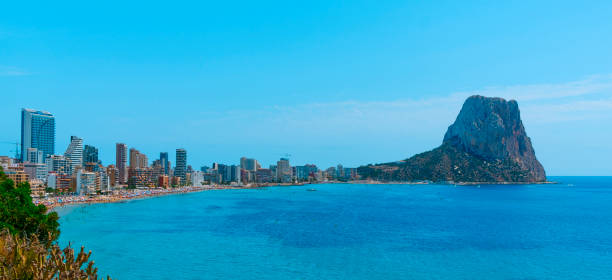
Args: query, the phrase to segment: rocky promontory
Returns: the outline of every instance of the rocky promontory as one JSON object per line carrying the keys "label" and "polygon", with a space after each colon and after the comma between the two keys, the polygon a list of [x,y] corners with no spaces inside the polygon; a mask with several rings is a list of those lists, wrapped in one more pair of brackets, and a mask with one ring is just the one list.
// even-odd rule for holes
{"label": "rocky promontory", "polygon": [[520,117],[520,113],[517,102],[513,100],[507,101],[501,98],[494,98],[479,96],[471,96],[465,102],[456,120],[448,129],[445,135],[441,146],[431,151],[419,154],[402,161],[382,164],[363,166],[358,169],[361,178],[383,181],[419,181],[450,182],[545,182],[546,178],[544,169],[537,159],[529,137],[527,136]]}

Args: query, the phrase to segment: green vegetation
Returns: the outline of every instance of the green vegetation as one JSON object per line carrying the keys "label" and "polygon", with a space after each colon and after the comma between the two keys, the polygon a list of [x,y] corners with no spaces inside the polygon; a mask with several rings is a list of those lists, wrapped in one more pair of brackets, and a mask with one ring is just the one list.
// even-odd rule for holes
{"label": "green vegetation", "polygon": [[43,205],[35,205],[32,201],[29,184],[25,182],[16,186],[12,180],[8,179],[0,168],[0,228],[5,228],[12,234],[28,237],[34,235],[43,242],[48,243],[56,240],[59,236],[59,229],[58,216],[56,212],[46,213],[48,209]]}
{"label": "green vegetation", "polygon": [[48,246],[41,242],[35,237],[29,239],[11,234],[6,230],[0,234],[0,279],[25,279],[40,280],[63,279],[87,279],[89,280],[98,279],[97,270],[94,266],[93,260],[88,262],[91,252],[85,253],[83,246],[76,256],[73,249],[69,246],[62,250],[57,244],[52,244]]}
{"label": "green vegetation", "polygon": [[380,181],[398,181],[415,182],[422,181],[445,182],[530,182],[528,171],[521,168],[517,163],[510,160],[500,161],[489,161],[461,150],[449,144],[445,143],[439,147],[427,152],[421,153],[403,161],[383,164],[363,166],[358,168],[358,172],[362,179],[372,179]]}
{"label": "green vegetation", "polygon": [[56,241],[60,233],[59,229],[58,216],[56,212],[47,213],[45,205],[35,205],[31,200],[29,183],[22,183],[17,185],[5,175],[1,167],[0,168],[0,279],[25,279],[40,280],[63,279],[98,279],[97,268],[93,267],[93,261],[88,262],[91,252],[85,253],[84,248],[75,256],[73,249],[69,246],[61,250]]}

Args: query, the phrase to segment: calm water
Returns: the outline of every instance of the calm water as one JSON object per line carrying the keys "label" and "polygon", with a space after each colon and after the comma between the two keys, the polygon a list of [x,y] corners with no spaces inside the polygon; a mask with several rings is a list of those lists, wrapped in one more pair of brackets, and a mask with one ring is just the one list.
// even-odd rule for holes
{"label": "calm water", "polygon": [[[118,279],[610,279],[612,272],[612,177],[563,177],[551,179],[563,182],[558,185],[483,186],[475,187],[389,185],[320,185],[301,187],[273,187],[255,190],[229,190],[170,196],[122,203],[63,208],[59,210],[61,217],[61,244],[71,241],[77,246],[83,245],[94,252],[92,256],[103,275],[108,274]],[[313,187],[318,191],[305,191]]]}

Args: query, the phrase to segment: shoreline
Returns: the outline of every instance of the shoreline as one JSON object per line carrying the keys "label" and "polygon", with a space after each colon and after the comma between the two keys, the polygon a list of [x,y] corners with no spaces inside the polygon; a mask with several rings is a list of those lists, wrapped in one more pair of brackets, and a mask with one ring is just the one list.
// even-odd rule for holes
{"label": "shoreline", "polygon": [[189,193],[202,191],[214,188],[194,187],[183,187],[185,188],[180,188],[168,190],[164,189],[153,189],[147,190],[143,189],[129,190],[121,190],[116,193],[107,195],[98,195],[91,197],[80,195],[76,195],[52,197],[33,199],[35,204],[40,205],[44,205],[47,207],[47,211],[51,211],[58,207],[73,205],[90,204],[113,203],[118,203],[133,200],[150,198],[168,195]]}
{"label": "shoreline", "polygon": [[189,186],[172,189],[157,188],[143,189],[135,189],[129,190],[125,189],[113,191],[116,193],[105,195],[97,195],[92,197],[81,195],[62,196],[42,198],[33,198],[33,202],[37,205],[45,205],[48,212],[58,207],[73,205],[90,204],[117,203],[126,202],[131,200],[144,199],[177,194],[184,194],[204,191],[217,190],[246,189],[253,189],[274,186],[301,186],[305,183],[285,183],[267,184],[231,185],[221,185]]}
{"label": "shoreline", "polygon": [[345,182],[339,181],[334,181],[311,183],[307,182],[301,183],[266,183],[242,185],[221,185],[189,186],[172,189],[155,188],[145,189],[134,189],[130,190],[124,189],[114,191],[114,194],[92,196],[76,195],[41,198],[32,199],[36,205],[46,205],[47,211],[51,211],[56,208],[65,206],[87,204],[116,203],[126,202],[132,200],[152,198],[162,196],[178,194],[184,194],[204,191],[217,190],[248,189],[252,189],[270,187],[278,187],[301,186],[312,184],[365,184],[376,185],[389,184],[412,185],[449,185],[462,186],[497,185],[536,185],[559,184],[559,182],[545,181],[547,182],[446,182],[388,182],[364,180],[358,180]]}
{"label": "shoreline", "polygon": [[538,185],[559,184],[559,182],[552,181],[536,182],[459,182],[445,181],[441,182],[419,181],[414,182],[400,181],[382,181],[360,180],[354,180],[356,181],[338,182],[328,182],[331,183],[336,183],[359,184],[371,184],[375,185],[380,184],[386,184],[409,185],[457,185],[462,186],[485,185]]}

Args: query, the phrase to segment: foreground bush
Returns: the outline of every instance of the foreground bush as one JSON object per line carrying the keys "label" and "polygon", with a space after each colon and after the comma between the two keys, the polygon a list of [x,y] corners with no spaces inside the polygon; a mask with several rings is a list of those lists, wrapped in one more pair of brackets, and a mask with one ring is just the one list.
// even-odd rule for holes
{"label": "foreground bush", "polygon": [[98,279],[97,270],[94,266],[93,260],[88,262],[91,252],[85,253],[83,246],[76,256],[74,250],[69,246],[62,250],[57,244],[53,244],[48,248],[43,244],[39,242],[37,238],[27,240],[21,237],[13,235],[5,230],[0,236],[0,279],[30,279],[34,280],[67,279]]}
{"label": "foreground bush", "polygon": [[55,242],[59,236],[59,226],[57,213],[53,212],[49,213],[44,205],[36,205],[32,202],[29,185],[25,182],[16,186],[13,181],[7,178],[0,166],[0,279],[39,280],[67,280],[78,279],[89,280],[98,279],[97,270],[94,266],[94,262],[89,260],[91,252],[85,253],[83,246],[76,256],[74,250],[69,246],[62,250]]}
{"label": "foreground bush", "polygon": [[62,250],[57,244],[53,244],[48,248],[43,244],[39,242],[37,238],[27,240],[21,237],[13,235],[4,230],[0,235],[0,279],[30,279],[34,280],[67,279],[98,279],[97,271],[92,260],[88,262],[91,252],[85,253],[83,246],[76,256],[74,250],[69,246]]}
{"label": "foreground bush", "polygon": [[30,194],[30,185],[26,182],[16,185],[13,181],[7,178],[0,166],[0,228],[7,229],[13,234],[23,237],[27,237],[34,235],[41,241],[50,243],[56,240],[59,236],[59,226],[57,213],[53,212],[47,213],[47,208],[43,205],[35,205],[32,201]]}

